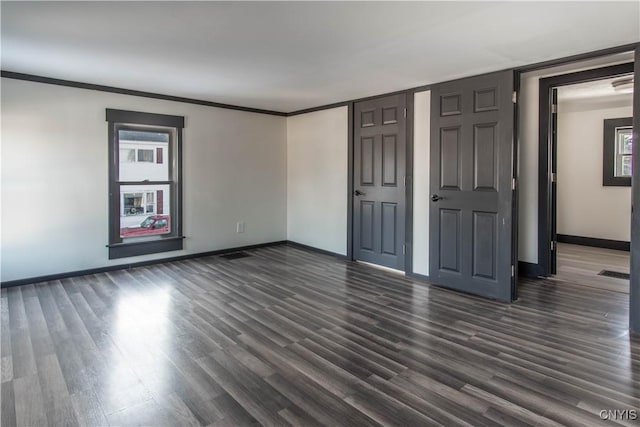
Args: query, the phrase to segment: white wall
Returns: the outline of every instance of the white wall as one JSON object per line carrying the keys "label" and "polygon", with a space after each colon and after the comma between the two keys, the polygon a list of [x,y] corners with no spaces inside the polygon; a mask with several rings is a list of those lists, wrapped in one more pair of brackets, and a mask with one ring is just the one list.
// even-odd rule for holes
{"label": "white wall", "polygon": [[569,73],[576,71],[619,63],[633,60],[633,55],[621,54],[596,59],[522,74],[521,81],[519,107],[519,133],[518,137],[519,155],[519,172],[518,176],[519,196],[519,260],[532,263],[538,263],[538,177],[539,137],[538,133],[539,83],[540,78]]}
{"label": "white wall", "polygon": [[[286,170],[286,118],[280,117],[36,83],[2,78],[2,196],[2,243],[1,280],[5,281],[219,249],[286,239]],[[106,245],[108,241],[108,177],[106,108],[122,109],[185,116],[183,167],[185,249],[180,251],[109,261]],[[246,222],[246,233],[236,234],[236,221]]]}
{"label": "white wall", "polygon": [[287,118],[287,232],[288,240],[344,255],[347,253],[347,227],[348,181],[348,108],[344,106],[290,117]]}
{"label": "white wall", "polygon": [[[289,117],[287,121],[288,206],[287,221],[288,239],[300,243],[341,254],[346,254],[347,219],[348,129],[348,111],[347,106]],[[430,91],[416,93],[414,99],[414,213],[413,272],[428,276],[429,242],[429,179]]]}
{"label": "white wall", "polygon": [[[347,108],[343,107],[286,118],[6,79],[2,79],[2,281],[167,257],[161,254],[111,261],[107,260],[107,152],[105,107],[185,116],[184,147],[184,181],[185,249],[168,255],[179,255],[285,239],[346,255],[347,181]],[[538,94],[540,78],[629,60],[628,56],[617,56],[523,74],[520,93],[519,172],[519,260],[537,263],[538,155]],[[429,92],[415,93],[414,190],[414,272],[428,275],[428,204],[422,193],[428,195]],[[237,220],[246,222],[246,233],[235,233]]]}
{"label": "white wall", "polygon": [[616,99],[580,99],[563,102],[562,87],[559,91],[558,120],[558,156],[557,185],[558,191],[557,214],[557,229],[559,234],[625,241],[630,241],[631,207],[631,187],[606,187],[602,185],[603,154],[603,120],[613,118],[632,117],[632,94]]}
{"label": "white wall", "polygon": [[429,275],[429,197],[430,191],[429,187],[430,147],[430,91],[416,92],[414,98],[414,160],[413,183],[413,273]]}

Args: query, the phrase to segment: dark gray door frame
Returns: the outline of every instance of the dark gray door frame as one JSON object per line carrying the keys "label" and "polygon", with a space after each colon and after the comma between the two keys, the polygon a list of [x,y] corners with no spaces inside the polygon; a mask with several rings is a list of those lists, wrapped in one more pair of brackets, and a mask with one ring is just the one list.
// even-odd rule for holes
{"label": "dark gray door frame", "polygon": [[520,121],[519,116],[520,106],[521,78],[522,72],[518,70],[514,70],[514,82],[515,102],[513,108],[513,112],[514,116],[513,121],[513,155],[512,160],[513,164],[512,171],[513,173],[512,178],[514,183],[513,190],[512,217],[512,266],[514,266],[514,277],[512,283],[512,296],[514,301],[518,299],[519,262],[519,197],[520,193],[519,188],[519,141],[518,137],[520,128]]}
{"label": "dark gray door frame", "polygon": [[[407,115],[405,124],[406,126],[406,155],[405,174],[406,178],[405,187],[405,255],[404,272],[411,275],[413,271],[412,255],[413,231],[413,152],[414,94],[417,90],[411,89],[405,91],[397,92],[397,94],[402,93],[406,94],[406,101]],[[347,260],[355,261],[353,248],[354,179],[354,119],[355,103],[369,99],[382,98],[389,95],[388,94],[356,100],[348,103],[348,175],[347,196],[348,200],[347,209]]]}
{"label": "dark gray door frame", "polygon": [[[632,177],[632,212],[631,229],[630,298],[629,308],[630,320],[630,329],[632,333],[640,334],[640,207],[640,173],[635,172]],[[640,45],[638,45],[635,50],[634,90],[633,107],[633,141],[640,141]],[[640,150],[636,148],[633,152],[633,163],[636,167],[640,166]]]}
{"label": "dark gray door frame", "polygon": [[409,275],[413,274],[413,188],[414,154],[413,156],[414,144],[413,138],[414,122],[414,97],[415,91],[410,90],[406,92],[406,106],[407,110],[406,127],[406,166],[405,197],[406,201],[405,206],[405,273]]}
{"label": "dark gray door frame", "polygon": [[347,251],[346,256],[349,261],[354,261],[353,240],[353,219],[354,197],[354,102],[352,101],[347,104],[348,110],[348,171],[347,178],[348,182],[347,189]]}
{"label": "dark gray door frame", "polygon": [[553,225],[555,221],[556,213],[555,201],[553,195],[552,173],[556,173],[555,167],[556,149],[552,133],[552,89],[562,86],[604,79],[634,72],[634,62],[630,62],[622,64],[597,68],[540,79],[539,86],[539,135],[538,218],[538,269],[541,276],[548,276],[552,274],[555,252],[551,250],[551,242],[555,244],[556,238]]}

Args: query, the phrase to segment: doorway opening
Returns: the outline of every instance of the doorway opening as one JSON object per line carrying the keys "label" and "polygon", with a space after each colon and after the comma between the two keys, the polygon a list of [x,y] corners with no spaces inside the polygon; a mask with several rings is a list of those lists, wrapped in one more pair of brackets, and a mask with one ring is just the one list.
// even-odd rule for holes
{"label": "doorway opening", "polygon": [[539,262],[545,275],[586,286],[624,293],[629,293],[631,209],[633,85],[634,63],[622,64],[540,79],[540,161]]}
{"label": "doorway opening", "polygon": [[555,270],[556,278],[587,286],[625,293],[629,293],[631,205],[631,162],[632,144],[633,88],[629,81],[633,75],[629,74],[587,82],[557,87],[556,117],[557,161],[556,183],[557,187],[556,216],[557,222],[557,244]]}

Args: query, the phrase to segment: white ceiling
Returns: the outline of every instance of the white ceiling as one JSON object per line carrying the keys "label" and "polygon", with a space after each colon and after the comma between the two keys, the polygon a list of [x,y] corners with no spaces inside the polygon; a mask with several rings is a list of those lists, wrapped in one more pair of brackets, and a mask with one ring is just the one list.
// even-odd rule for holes
{"label": "white ceiling", "polygon": [[558,89],[558,98],[559,102],[585,99],[606,98],[615,98],[628,99],[630,106],[633,94],[632,93],[622,93],[613,89],[612,82],[627,77],[631,77],[631,75],[626,76],[619,76],[612,78],[603,79],[595,81],[563,86]]}
{"label": "white ceiling", "polygon": [[419,86],[640,41],[640,2],[215,2],[15,2],[1,1],[1,68],[5,70],[286,112]]}

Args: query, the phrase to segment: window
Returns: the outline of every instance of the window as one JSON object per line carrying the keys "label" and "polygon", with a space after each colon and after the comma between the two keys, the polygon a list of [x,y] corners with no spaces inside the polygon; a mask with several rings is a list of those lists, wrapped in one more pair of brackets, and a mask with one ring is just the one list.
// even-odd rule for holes
{"label": "window", "polygon": [[[163,189],[157,189],[156,191],[141,193],[121,193],[123,197],[120,205],[122,209],[121,216],[143,215],[156,213],[156,204],[155,202],[157,193],[164,193]],[[163,196],[161,194],[158,199],[163,200]]]}
{"label": "window", "polygon": [[107,109],[106,113],[109,124],[110,205],[109,232],[109,258],[113,259],[182,249],[181,196],[181,146],[184,121],[183,117]]}
{"label": "window", "polygon": [[632,175],[631,167],[632,153],[632,127],[616,127],[615,132],[615,177],[631,177]]}
{"label": "window", "polygon": [[138,162],[146,162],[153,163],[153,157],[154,151],[149,149],[138,149]]}
{"label": "window", "polygon": [[632,117],[624,118],[608,119],[604,120],[604,140],[603,163],[603,186],[631,186],[632,166]]}
{"label": "window", "polygon": [[[154,213],[155,211],[155,203],[154,201],[155,197],[155,192],[147,192],[146,195],[145,200],[145,204],[146,208],[145,209],[146,213]],[[161,192],[163,190],[157,190]]]}
{"label": "window", "polygon": [[135,162],[135,149],[126,149],[120,148],[119,161],[122,163],[128,162],[127,163]]}
{"label": "window", "polygon": [[[163,156],[164,148],[160,146],[151,149],[145,148],[127,148],[127,146],[136,145],[136,143],[129,142],[126,140],[121,140],[120,143],[121,148],[119,150],[119,163],[126,163],[139,162],[154,163],[154,155],[155,157],[155,163],[159,164],[163,164]],[[120,132],[124,139],[130,132]],[[154,137],[150,134],[149,138]],[[143,136],[137,136],[140,138]]]}

